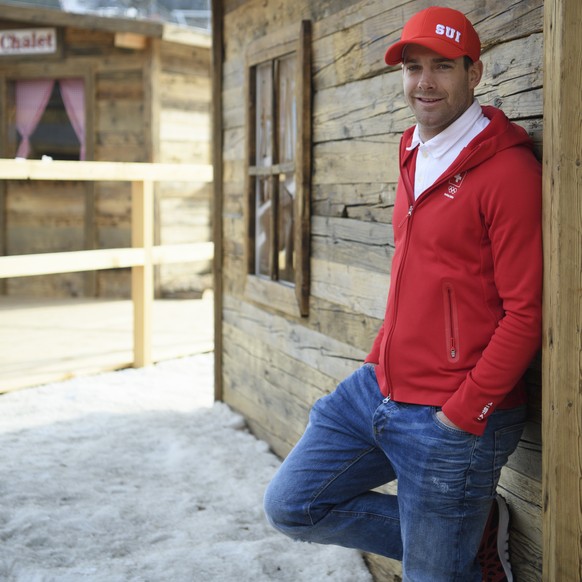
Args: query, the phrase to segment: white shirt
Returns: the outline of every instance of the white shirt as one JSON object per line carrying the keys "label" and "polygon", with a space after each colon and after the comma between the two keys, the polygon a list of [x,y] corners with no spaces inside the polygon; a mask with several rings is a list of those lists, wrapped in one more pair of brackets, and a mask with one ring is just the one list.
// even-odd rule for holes
{"label": "white shirt", "polygon": [[418,146],[419,150],[417,155],[414,188],[415,200],[427,189],[434,184],[439,177],[446,171],[459,155],[462,149],[488,125],[490,120],[484,115],[476,98],[470,107],[456,120],[448,127],[431,139],[423,143],[421,140],[418,125],[414,129],[411,145],[406,149],[411,150]]}

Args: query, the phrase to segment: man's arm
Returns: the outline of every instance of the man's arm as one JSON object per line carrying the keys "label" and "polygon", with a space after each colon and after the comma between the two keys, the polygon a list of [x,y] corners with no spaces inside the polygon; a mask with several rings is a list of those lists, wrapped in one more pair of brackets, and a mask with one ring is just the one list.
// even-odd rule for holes
{"label": "man's arm", "polygon": [[481,357],[458,389],[445,404],[442,410],[447,419],[462,429],[475,434],[483,434],[488,416],[520,380],[541,345],[542,244],[541,239],[541,167],[529,152],[517,147],[514,152],[507,152],[501,171],[492,176],[482,203],[482,212],[489,235],[493,257],[495,282],[505,313]]}

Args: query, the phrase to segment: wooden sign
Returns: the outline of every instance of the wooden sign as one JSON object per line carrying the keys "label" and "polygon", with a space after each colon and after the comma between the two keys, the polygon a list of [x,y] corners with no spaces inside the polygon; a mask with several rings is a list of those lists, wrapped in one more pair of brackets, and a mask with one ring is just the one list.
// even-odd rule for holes
{"label": "wooden sign", "polygon": [[0,55],[18,55],[41,54],[48,54],[55,53],[57,49],[57,36],[55,28],[40,28],[36,29],[22,29],[6,30],[0,31]]}

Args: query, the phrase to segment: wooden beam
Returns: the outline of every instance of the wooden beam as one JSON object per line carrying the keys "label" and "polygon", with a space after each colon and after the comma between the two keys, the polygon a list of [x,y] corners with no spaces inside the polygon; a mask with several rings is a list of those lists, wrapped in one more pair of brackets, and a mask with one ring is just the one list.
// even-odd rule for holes
{"label": "wooden beam", "polygon": [[222,333],[223,319],[223,151],[222,93],[223,57],[223,12],[221,0],[212,0],[212,133],[213,139],[212,150],[214,174],[213,207],[213,223],[214,259],[213,265],[214,277],[214,358],[215,400],[221,401],[223,397],[223,372],[222,368],[223,356],[223,337]]}
{"label": "wooden beam", "polygon": [[579,137],[582,124],[582,100],[580,90],[582,79],[582,37],[579,28],[582,17],[582,3],[578,0],[545,0],[544,5],[544,45],[545,49],[543,181],[544,187],[544,258],[545,264],[542,416],[543,554],[543,581],[578,582],[582,579],[582,435],[582,295],[582,142]]}
{"label": "wooden beam", "polygon": [[2,16],[3,20],[12,20],[24,23],[48,26],[67,26],[92,30],[102,30],[110,32],[128,32],[161,38],[164,33],[164,24],[155,21],[118,16],[113,18],[90,13],[84,14],[68,12],[52,8],[43,7],[36,4],[26,6],[18,0],[3,0],[1,4]]}
{"label": "wooden beam", "polygon": [[152,331],[152,315],[154,295],[152,250],[153,246],[153,198],[154,194],[153,181],[132,182],[132,246],[143,248],[144,256],[144,265],[132,267],[132,296],[134,311],[134,367],[140,367],[150,365],[152,361],[151,339]]}
{"label": "wooden beam", "polygon": [[199,31],[181,26],[165,23],[162,38],[163,41],[205,48],[210,48],[212,44],[212,39],[209,33],[203,31]]}
{"label": "wooden beam", "polygon": [[310,286],[310,274],[311,254],[310,250],[311,228],[311,187],[312,165],[312,48],[311,21],[303,21],[301,25],[300,44],[298,56],[297,97],[299,116],[298,121],[296,150],[297,168],[297,186],[300,192],[296,197],[295,218],[296,222],[295,231],[295,248],[297,255],[295,290],[300,311],[303,316],[309,316]]}
{"label": "wooden beam", "polygon": [[97,181],[139,181],[143,180],[164,181],[188,181],[202,183],[212,182],[213,176],[212,166],[207,164],[177,164],[167,163],[161,164],[110,162],[48,161],[28,160],[0,159],[0,180],[12,179],[17,180],[64,180]]}
{"label": "wooden beam", "polygon": [[[0,256],[0,280],[7,278],[111,269],[132,267],[143,265],[145,260],[143,250],[139,248],[116,248],[112,249],[104,249],[9,256]],[[157,246],[152,247],[152,263],[161,264],[212,261],[213,255],[213,242],[204,242]]]}
{"label": "wooden beam", "polygon": [[117,248],[115,249],[106,249],[22,255],[0,257],[0,279],[15,277],[32,276],[51,274],[77,272],[130,267],[144,264],[143,250],[138,248]]}
{"label": "wooden beam", "polygon": [[114,46],[120,48],[138,50],[144,50],[147,46],[147,38],[143,35],[133,33],[129,32],[120,32],[114,34]]}

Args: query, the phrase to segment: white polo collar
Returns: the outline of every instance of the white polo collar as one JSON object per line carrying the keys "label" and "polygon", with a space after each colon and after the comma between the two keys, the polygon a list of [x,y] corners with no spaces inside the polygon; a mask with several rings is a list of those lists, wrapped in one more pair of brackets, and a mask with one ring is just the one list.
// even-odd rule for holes
{"label": "white polo collar", "polygon": [[405,149],[412,150],[419,145],[422,150],[434,158],[439,158],[443,156],[461,140],[466,137],[473,131],[478,121],[483,115],[481,106],[475,98],[470,107],[456,120],[441,132],[426,142],[421,141],[418,125],[416,125],[413,133],[411,145]]}

